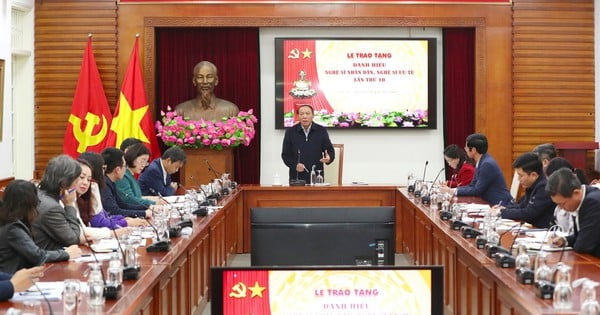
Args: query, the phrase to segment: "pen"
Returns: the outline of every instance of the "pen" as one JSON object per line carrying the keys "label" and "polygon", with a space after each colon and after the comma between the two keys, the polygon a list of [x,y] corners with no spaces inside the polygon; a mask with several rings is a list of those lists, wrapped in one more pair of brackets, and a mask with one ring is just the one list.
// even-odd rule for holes
{"label": "pen", "polygon": [[76,190],[77,189],[73,187],[73,188],[68,189],[67,193],[66,194],[62,194],[60,195],[60,199],[61,199],[66,195],[70,194]]}
{"label": "pen", "polygon": [[50,293],[43,291],[23,291],[25,292],[21,292],[18,294],[22,296],[37,295],[49,295]]}

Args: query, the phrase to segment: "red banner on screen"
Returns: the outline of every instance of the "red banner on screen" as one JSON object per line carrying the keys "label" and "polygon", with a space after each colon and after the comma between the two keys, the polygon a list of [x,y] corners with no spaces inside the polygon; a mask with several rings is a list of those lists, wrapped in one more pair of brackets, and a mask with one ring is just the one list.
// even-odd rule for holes
{"label": "red banner on screen", "polygon": [[179,3],[218,4],[222,3],[227,4],[258,3],[275,3],[279,4],[284,3],[321,3],[325,4],[338,3],[348,4],[357,3],[423,3],[429,4],[442,3],[453,4],[451,3],[460,4],[512,4],[512,0],[353,0],[284,0],[119,0],[120,3],[129,3],[133,4],[138,3]]}

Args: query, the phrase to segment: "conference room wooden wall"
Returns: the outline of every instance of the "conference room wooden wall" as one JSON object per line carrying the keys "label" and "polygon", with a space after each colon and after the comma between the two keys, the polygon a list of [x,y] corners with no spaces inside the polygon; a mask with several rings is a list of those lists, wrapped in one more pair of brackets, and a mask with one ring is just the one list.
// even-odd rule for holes
{"label": "conference room wooden wall", "polygon": [[514,157],[541,142],[564,141],[588,141],[594,139],[593,0],[583,0],[564,2],[557,0],[513,0],[513,6],[502,5],[460,4],[453,5],[435,4],[418,5],[398,4],[176,4],[120,4],[113,0],[45,0],[36,2],[35,59],[35,171],[41,172],[50,158],[62,152],[62,140],[78,76],[87,33],[94,33],[94,50],[109,104],[114,107],[129,59],[135,34],[139,33],[146,87],[151,107],[154,99],[154,28],[173,26],[206,27],[312,27],[316,26],[407,27],[473,27],[476,31],[476,54],[475,120],[476,131],[487,133],[492,145],[490,151],[500,163],[507,179],[512,177],[511,163]]}

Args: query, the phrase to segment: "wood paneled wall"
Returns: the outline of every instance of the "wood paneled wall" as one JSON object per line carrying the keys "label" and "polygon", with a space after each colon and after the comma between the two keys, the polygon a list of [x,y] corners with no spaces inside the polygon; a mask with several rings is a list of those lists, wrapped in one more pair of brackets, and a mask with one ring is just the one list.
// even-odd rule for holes
{"label": "wood paneled wall", "polygon": [[94,50],[109,104],[114,109],[119,86],[129,59],[135,33],[142,33],[141,44],[149,102],[153,104],[153,28],[159,26],[268,26],[291,27],[316,26],[401,26],[474,27],[476,31],[476,130],[487,134],[493,145],[490,150],[504,170],[506,178],[512,178],[511,164],[514,157],[539,143],[559,140],[588,141],[594,139],[594,113],[593,0],[513,0],[513,6],[483,5],[325,4],[321,5],[279,4],[117,4],[116,0],[36,0],[35,52],[36,56],[35,73],[36,139],[35,170],[43,170],[49,158],[61,153],[64,130],[76,84],[87,33],[94,33]]}
{"label": "wood paneled wall", "polygon": [[513,0],[513,106],[514,112],[513,153],[515,157],[541,143],[560,141],[595,141],[594,64],[594,0]]}
{"label": "wood paneled wall", "polygon": [[71,110],[72,102],[80,71],[84,51],[89,33],[93,35],[92,45],[96,61],[110,106],[114,109],[118,92],[117,83],[117,7],[116,0],[46,0],[36,1],[35,16],[35,173],[34,177],[39,177],[40,172],[44,170],[49,159],[61,153],[67,120]]}

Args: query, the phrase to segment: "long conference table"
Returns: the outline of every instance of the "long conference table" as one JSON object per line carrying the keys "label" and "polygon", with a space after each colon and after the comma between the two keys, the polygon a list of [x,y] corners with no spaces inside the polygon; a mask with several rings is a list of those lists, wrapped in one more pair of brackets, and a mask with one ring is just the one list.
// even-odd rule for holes
{"label": "long conference table", "polygon": [[[407,254],[410,260],[417,265],[445,265],[444,298],[444,314],[576,314],[579,307],[579,289],[574,290],[574,311],[563,313],[553,310],[551,301],[538,298],[532,285],[522,285],[516,281],[514,268],[503,269],[496,266],[494,260],[488,257],[483,250],[477,248],[473,240],[463,238],[460,232],[452,230],[447,221],[440,220],[438,213],[421,204],[404,187],[372,184],[314,187],[264,186],[252,185],[244,186],[220,200],[219,204],[222,208],[207,216],[195,218],[192,235],[172,238],[172,249],[166,253],[148,253],[143,246],[139,250],[142,271],[139,280],[128,280],[124,282],[122,296],[116,300],[108,300],[101,309],[88,309],[84,301],[80,307],[80,313],[123,314],[201,314],[210,300],[210,266],[228,266],[234,254],[250,252],[251,248],[249,212],[252,207],[329,206],[396,206],[396,252]],[[566,251],[562,258],[562,262],[572,266],[571,276],[574,280],[583,277],[600,280],[600,259],[587,255]],[[82,275],[87,267],[87,263],[63,262],[49,264],[41,281],[58,281],[68,278],[78,278],[85,281]],[[10,307],[22,307],[18,302],[0,302],[0,312],[4,313]],[[50,301],[55,315],[62,312],[62,301]],[[553,253],[547,258],[550,266],[556,265],[561,253]],[[461,198],[460,202],[482,203],[478,198]]]}

